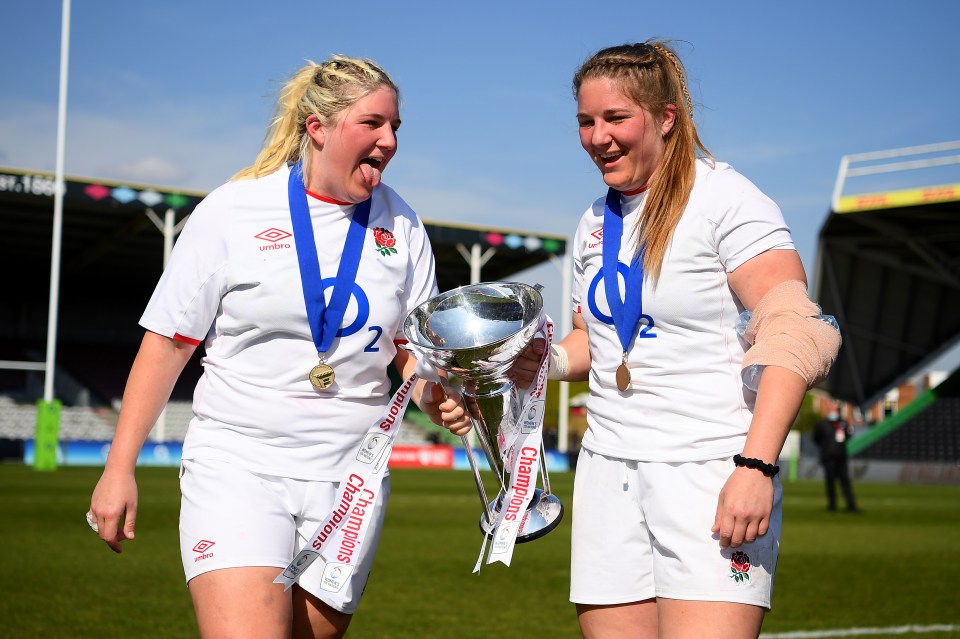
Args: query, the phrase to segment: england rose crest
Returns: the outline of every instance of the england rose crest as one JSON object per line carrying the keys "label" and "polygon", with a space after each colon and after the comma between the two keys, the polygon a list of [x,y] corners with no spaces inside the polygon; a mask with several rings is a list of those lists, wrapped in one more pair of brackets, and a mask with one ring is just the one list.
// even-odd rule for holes
{"label": "england rose crest", "polygon": [[749,581],[750,577],[749,573],[751,566],[749,556],[744,552],[738,551],[733,553],[730,566],[731,573],[729,577],[736,582],[741,583],[745,581]]}
{"label": "england rose crest", "polygon": [[381,227],[373,228],[374,241],[375,240],[377,247],[377,251],[382,255],[386,256],[399,253],[395,247],[396,243],[396,239],[391,231]]}

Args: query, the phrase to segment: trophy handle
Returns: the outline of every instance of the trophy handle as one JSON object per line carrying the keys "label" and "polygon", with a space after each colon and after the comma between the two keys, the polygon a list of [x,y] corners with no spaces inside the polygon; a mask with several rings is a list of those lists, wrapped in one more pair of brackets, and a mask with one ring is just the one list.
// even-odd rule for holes
{"label": "trophy handle", "polygon": [[542,441],[541,443],[540,450],[541,451],[540,458],[540,465],[543,482],[543,493],[547,495],[552,494],[545,452]]}
{"label": "trophy handle", "polygon": [[[492,509],[483,484],[481,474],[474,455],[469,439],[467,435],[461,435],[460,438],[470,466],[474,476],[475,482],[485,515],[487,520],[491,526],[495,523],[495,515]],[[454,390],[449,379],[441,376],[440,382],[445,394],[449,395]],[[461,396],[460,406],[464,409],[465,413],[469,414]],[[477,436],[482,446],[485,444],[483,437]],[[498,476],[501,488],[503,484],[503,479]]]}
{"label": "trophy handle", "polygon": [[492,526],[495,522],[494,515],[490,508],[490,504],[482,480],[470,443],[467,436],[463,435],[461,440],[474,476],[475,481],[478,492],[487,521]]}

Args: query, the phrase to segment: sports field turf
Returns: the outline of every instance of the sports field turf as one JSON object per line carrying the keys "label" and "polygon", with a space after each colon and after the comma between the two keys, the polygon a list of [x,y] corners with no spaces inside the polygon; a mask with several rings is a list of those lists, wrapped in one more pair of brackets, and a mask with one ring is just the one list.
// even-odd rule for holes
{"label": "sports field turf", "polygon": [[[175,468],[144,468],[139,471],[140,512],[136,541],[127,543],[124,554],[115,556],[89,531],[83,517],[100,469],[67,467],[45,474],[16,464],[0,466],[0,540],[0,636],[15,638],[173,638],[198,636],[177,550],[178,485]],[[863,629],[915,626],[919,629],[871,637],[960,637],[960,487],[857,484],[856,489],[864,515],[827,514],[821,483],[799,482],[786,484],[784,535],[773,608],[764,623],[764,633],[777,637],[860,635]],[[562,638],[579,636],[573,607],[568,602],[569,520],[544,538],[517,547],[512,567],[484,566],[480,575],[470,574],[480,548],[478,499],[469,473],[457,471],[395,470],[386,526],[371,581],[348,638]],[[553,473],[553,490],[570,506],[572,473]],[[812,633],[837,629],[847,634]]]}

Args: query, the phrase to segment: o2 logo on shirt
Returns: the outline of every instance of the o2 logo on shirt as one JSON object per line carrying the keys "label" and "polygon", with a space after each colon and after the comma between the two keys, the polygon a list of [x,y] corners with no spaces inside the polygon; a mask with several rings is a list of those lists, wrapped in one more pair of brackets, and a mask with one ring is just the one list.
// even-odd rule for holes
{"label": "o2 logo on shirt", "polygon": [[[336,338],[347,337],[356,333],[364,326],[369,318],[370,310],[370,306],[368,298],[360,285],[354,282],[351,298],[356,300],[357,308],[356,317],[352,323],[346,327],[342,327],[337,331]],[[368,331],[374,333],[373,338],[368,345],[364,348],[364,352],[377,352],[381,349],[376,345],[384,330],[379,326],[369,326]],[[324,291],[335,284],[336,278],[323,278],[322,283]]]}
{"label": "o2 logo on shirt", "polygon": [[[603,269],[599,269],[590,284],[588,291],[587,301],[591,314],[599,321],[610,326],[614,324],[612,316],[606,314],[601,311],[597,303],[596,297],[599,284],[603,281]],[[640,330],[637,336],[639,338],[656,338],[657,334],[653,332],[655,325],[653,318],[650,316],[641,312],[640,319]],[[629,270],[627,265],[618,261],[617,268],[618,274],[626,279]]]}

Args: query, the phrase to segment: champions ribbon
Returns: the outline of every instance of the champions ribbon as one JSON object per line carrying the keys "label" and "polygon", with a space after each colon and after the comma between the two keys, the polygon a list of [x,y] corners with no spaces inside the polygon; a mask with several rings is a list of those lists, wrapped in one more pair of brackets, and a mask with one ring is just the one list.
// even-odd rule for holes
{"label": "champions ribbon", "polygon": [[329,305],[325,304],[324,284],[320,271],[316,244],[302,172],[302,163],[298,162],[291,168],[288,180],[288,199],[305,304],[311,333],[319,355],[326,353],[338,333],[353,291],[369,217],[371,203],[369,199],[357,204],[353,214],[335,280]]}
{"label": "champions ribbon", "polygon": [[381,417],[372,424],[364,436],[357,453],[347,466],[335,497],[333,510],[319,525],[314,533],[274,582],[283,584],[285,591],[289,589],[318,557],[326,564],[320,588],[333,592],[339,591],[347,581],[360,554],[366,531],[372,518],[393,444],[400,429],[403,416],[419,376],[415,373],[407,378],[393,396]]}
{"label": "champions ribbon", "polygon": [[[510,484],[502,501],[501,512],[490,539],[490,548],[486,564],[498,562],[510,566],[517,537],[526,519],[527,508],[535,494],[539,476],[542,450],[542,433],[550,346],[554,335],[554,325],[550,317],[543,313],[537,331],[544,334],[546,342],[535,379],[521,407],[519,423],[512,426],[506,434],[498,433],[498,439],[501,457],[505,466],[511,468]],[[489,537],[485,534],[479,556],[473,572],[479,572]]]}
{"label": "champions ribbon", "polygon": [[621,193],[611,187],[606,197],[603,224],[603,233],[602,268],[605,292],[612,319],[624,354],[629,351],[632,339],[638,328],[642,314],[643,257],[644,253],[643,248],[636,252],[625,275],[624,295],[621,300],[618,274],[620,264],[618,258],[623,232],[623,215],[620,202]]}

